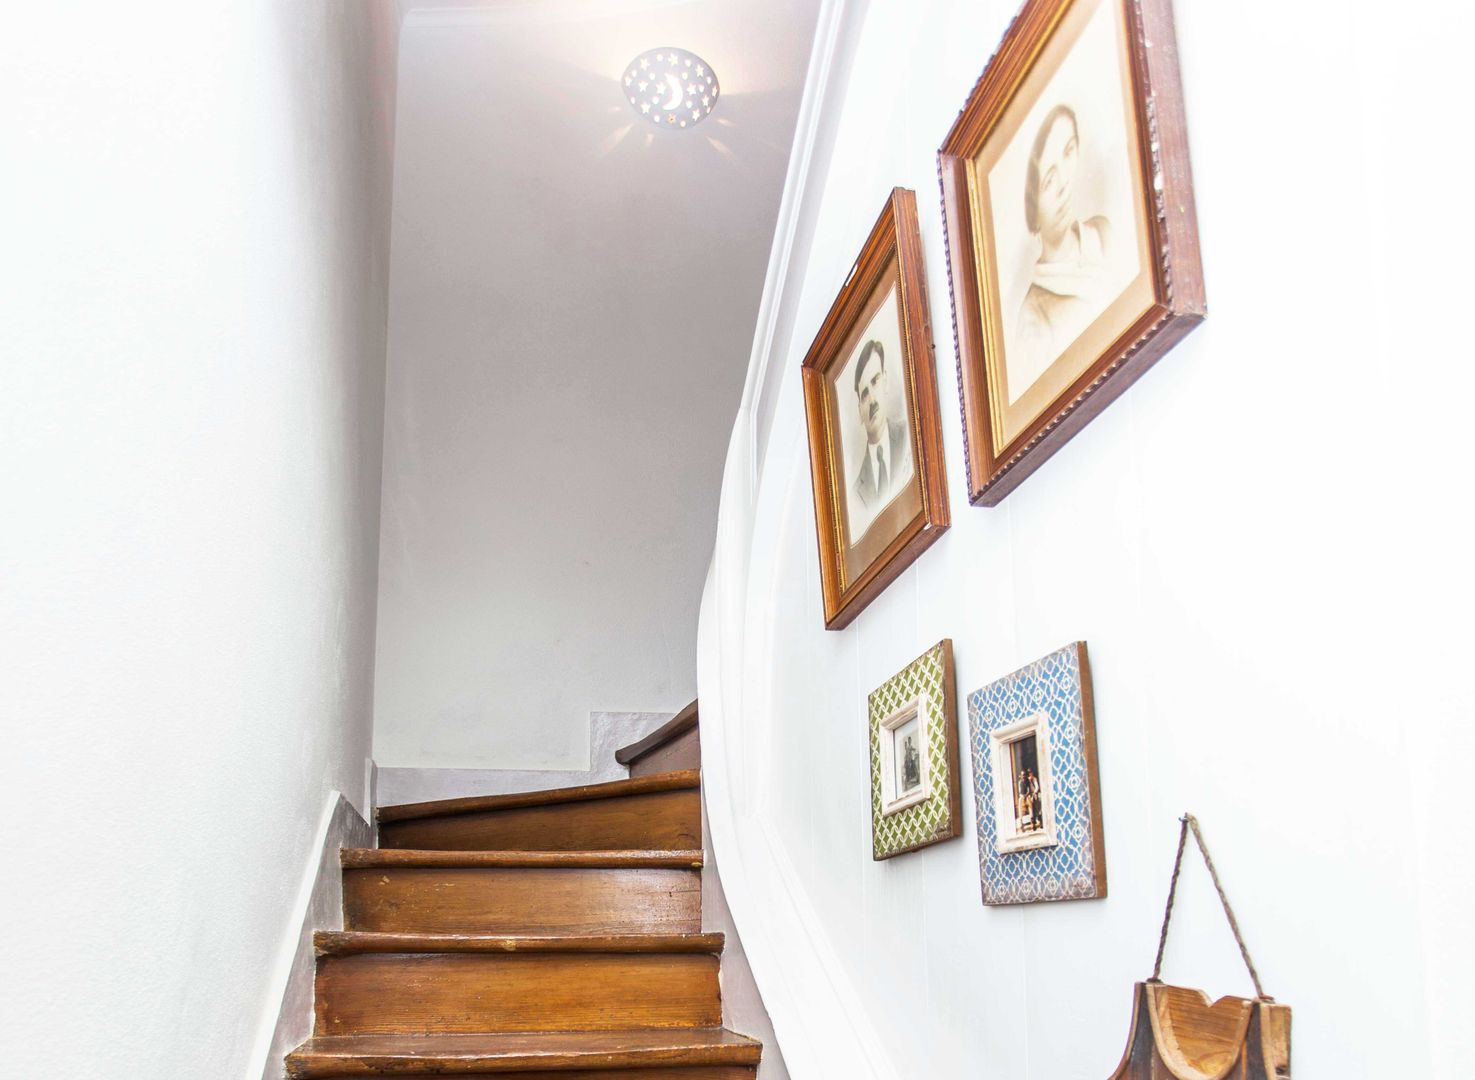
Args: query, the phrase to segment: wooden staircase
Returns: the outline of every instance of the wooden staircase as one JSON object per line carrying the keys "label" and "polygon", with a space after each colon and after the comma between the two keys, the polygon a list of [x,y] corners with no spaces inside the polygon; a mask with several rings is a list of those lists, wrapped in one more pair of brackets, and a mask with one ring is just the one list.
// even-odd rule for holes
{"label": "wooden staircase", "polygon": [[342,851],[345,930],[317,933],[315,1035],[286,1058],[288,1077],[438,1076],[513,1080],[754,1080],[762,1046],[722,1027],[718,972],[723,936],[701,933],[701,809],[698,771],[691,769],[584,787],[388,807],[379,810],[380,848]]}

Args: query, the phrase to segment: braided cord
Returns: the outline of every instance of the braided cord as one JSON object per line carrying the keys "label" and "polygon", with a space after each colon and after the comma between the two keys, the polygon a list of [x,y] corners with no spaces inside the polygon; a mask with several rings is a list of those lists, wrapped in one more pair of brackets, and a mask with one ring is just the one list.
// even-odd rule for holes
{"label": "braided cord", "polygon": [[1198,821],[1192,814],[1184,814],[1180,820],[1181,830],[1151,982],[1159,982],[1165,951],[1168,932],[1176,900],[1176,894],[1188,837],[1191,832],[1204,860],[1259,999],[1272,1000],[1264,993],[1259,976],[1250,956],[1237,920],[1223,887],[1215,865],[1204,841]]}

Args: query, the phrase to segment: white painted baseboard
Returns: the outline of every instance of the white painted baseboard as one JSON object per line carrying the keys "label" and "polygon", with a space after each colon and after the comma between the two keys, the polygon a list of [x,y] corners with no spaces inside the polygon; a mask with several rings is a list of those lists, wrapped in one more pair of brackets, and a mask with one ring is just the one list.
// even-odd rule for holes
{"label": "white painted baseboard", "polygon": [[723,1024],[729,1029],[759,1040],[764,1046],[756,1080],[791,1080],[777,1036],[727,901],[707,821],[704,798],[703,813],[704,866],[702,876],[702,930],[725,934],[725,943],[721,960],[720,975]]}
{"label": "white painted baseboard", "polygon": [[342,881],[339,853],[342,847],[373,847],[374,830],[341,792],[331,792],[319,824],[315,858],[305,867],[290,923],[297,932],[284,943],[276,964],[276,975],[271,986],[280,988],[280,993],[272,998],[280,1003],[275,1016],[265,1015],[246,1080],[283,1080],[285,1054],[311,1035],[313,1025],[315,961],[313,934],[316,929],[341,929],[343,924]]}
{"label": "white painted baseboard", "polygon": [[615,761],[615,752],[621,747],[637,741],[669,721],[676,714],[661,712],[592,712],[590,716],[590,768],[583,770],[513,770],[393,767],[380,765],[377,770],[376,806],[429,801],[442,799],[540,790],[605,782],[628,778],[628,769]]}

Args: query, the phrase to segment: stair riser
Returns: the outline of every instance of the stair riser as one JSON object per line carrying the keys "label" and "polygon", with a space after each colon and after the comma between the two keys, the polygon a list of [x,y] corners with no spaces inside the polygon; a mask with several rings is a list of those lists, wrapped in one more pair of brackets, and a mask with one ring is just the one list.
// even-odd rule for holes
{"label": "stair riser", "polygon": [[437,850],[466,850],[563,851],[632,849],[637,850],[701,849],[700,792],[694,789],[650,793],[571,803],[518,808],[383,823],[380,827],[380,847]]}
{"label": "stair riser", "polygon": [[754,1080],[757,1074],[756,1066],[717,1066],[711,1067],[623,1070],[530,1072],[487,1074],[467,1074],[462,1080]]}
{"label": "stair riser", "polygon": [[649,1070],[645,1069],[633,1070],[566,1071],[506,1074],[470,1074],[464,1080],[754,1080],[757,1074],[756,1067],[740,1066],[716,1066]]}
{"label": "stair riser", "polygon": [[717,957],[707,955],[551,954],[379,954],[320,958],[317,971],[316,1035],[514,1032],[546,1030],[552,1021],[558,1030],[577,1031],[716,1026],[721,1022]]}
{"label": "stair riser", "polygon": [[350,930],[435,933],[582,934],[693,933],[700,931],[701,875],[695,870],[658,869],[384,868],[344,870],[345,927]]}
{"label": "stair riser", "polygon": [[[649,1069],[589,1070],[562,1070],[527,1072],[463,1073],[441,1070],[432,1074],[438,1076],[455,1076],[460,1080],[756,1080],[757,1066],[728,1066],[697,1066]],[[329,1072],[289,1070],[288,1075],[295,1078],[317,1078],[321,1080],[345,1080],[350,1077],[433,1075],[429,1073],[397,1071],[389,1075],[378,1069],[365,1069],[361,1071],[345,1071],[338,1065]]]}

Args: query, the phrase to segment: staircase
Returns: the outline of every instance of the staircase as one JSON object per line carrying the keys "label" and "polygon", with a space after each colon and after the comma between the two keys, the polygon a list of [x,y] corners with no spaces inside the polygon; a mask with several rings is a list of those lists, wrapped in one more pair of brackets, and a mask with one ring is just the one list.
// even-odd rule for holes
{"label": "staircase", "polygon": [[447,1075],[500,1080],[754,1080],[762,1046],[722,1027],[718,973],[723,936],[701,933],[701,817],[699,773],[692,768],[577,788],[386,807],[379,810],[380,848],[342,851],[345,930],[318,932],[314,1036],[287,1056],[287,1075],[296,1078]]}

